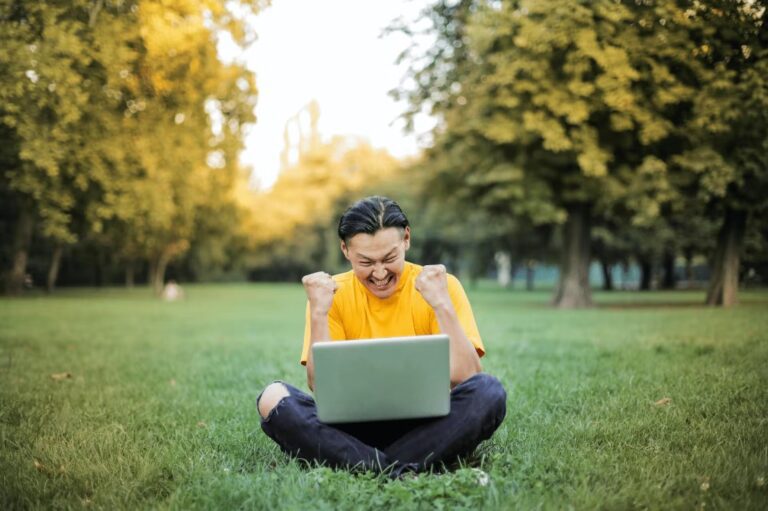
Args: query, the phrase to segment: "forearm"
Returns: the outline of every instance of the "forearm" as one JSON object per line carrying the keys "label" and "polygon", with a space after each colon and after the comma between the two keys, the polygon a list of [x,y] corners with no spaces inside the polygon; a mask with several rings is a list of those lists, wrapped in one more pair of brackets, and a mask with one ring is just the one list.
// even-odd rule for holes
{"label": "forearm", "polygon": [[312,347],[315,342],[331,341],[328,317],[328,313],[314,313],[310,312],[310,345],[308,354],[306,367],[307,371],[307,380],[309,389],[314,391],[314,369]]}
{"label": "forearm", "polygon": [[451,388],[482,370],[480,359],[474,346],[467,336],[462,327],[452,303],[449,301],[444,305],[433,307],[441,332],[448,335],[450,340],[450,372]]}

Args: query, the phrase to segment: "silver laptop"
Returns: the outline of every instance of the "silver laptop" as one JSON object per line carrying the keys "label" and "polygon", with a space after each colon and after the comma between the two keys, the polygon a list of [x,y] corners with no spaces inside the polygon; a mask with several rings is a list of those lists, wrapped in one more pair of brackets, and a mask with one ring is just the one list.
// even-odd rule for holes
{"label": "silver laptop", "polygon": [[314,390],[319,420],[326,423],[356,422],[444,416],[450,412],[450,385],[449,340],[447,335],[420,336],[344,341],[318,342],[313,345],[314,377]]}

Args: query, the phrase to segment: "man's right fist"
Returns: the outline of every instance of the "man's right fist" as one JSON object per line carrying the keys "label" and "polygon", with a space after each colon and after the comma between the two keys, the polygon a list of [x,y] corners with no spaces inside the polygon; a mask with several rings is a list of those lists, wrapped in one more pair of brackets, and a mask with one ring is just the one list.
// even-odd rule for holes
{"label": "man's right fist", "polygon": [[334,295],[338,287],[338,285],[328,273],[322,271],[307,275],[302,278],[302,283],[305,289],[309,301],[311,313],[326,314],[330,311]]}

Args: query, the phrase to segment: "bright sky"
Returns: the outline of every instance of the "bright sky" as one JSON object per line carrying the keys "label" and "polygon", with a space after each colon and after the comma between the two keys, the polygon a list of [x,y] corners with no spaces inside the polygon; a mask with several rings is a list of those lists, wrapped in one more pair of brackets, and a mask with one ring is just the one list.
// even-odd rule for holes
{"label": "bright sky", "polygon": [[[399,115],[406,109],[388,96],[388,91],[398,86],[405,72],[404,67],[395,65],[396,56],[409,44],[408,39],[398,33],[380,37],[383,29],[396,18],[414,19],[425,4],[425,0],[322,0],[273,0],[273,4],[256,17],[253,24],[259,40],[241,57],[255,74],[259,91],[256,125],[250,128],[241,162],[254,170],[254,183],[268,188],[277,177],[285,123],[314,98],[319,102],[320,110],[319,128],[324,140],[336,135],[356,135],[367,139],[373,146],[386,148],[397,157],[415,154],[419,148],[416,135],[404,135]],[[425,118],[416,131],[425,132],[429,127],[429,120]],[[228,51],[220,46],[220,51],[226,55]]]}

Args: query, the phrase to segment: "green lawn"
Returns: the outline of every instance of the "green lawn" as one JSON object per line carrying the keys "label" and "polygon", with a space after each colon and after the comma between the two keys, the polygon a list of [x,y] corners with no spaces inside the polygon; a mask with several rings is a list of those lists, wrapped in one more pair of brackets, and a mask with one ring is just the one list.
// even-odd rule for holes
{"label": "green lawn", "polygon": [[[508,415],[498,432],[460,470],[392,482],[369,475],[355,476],[286,459],[260,429],[254,403],[258,390],[277,377],[305,388],[304,370],[298,363],[303,325],[304,297],[299,285],[188,286],[186,301],[166,304],[150,297],[147,290],[63,290],[55,296],[0,300],[0,509],[36,508],[287,509],[389,508],[764,509],[768,508],[768,292],[744,292],[741,305],[730,311],[702,307],[703,294],[697,292],[597,294],[598,307],[584,311],[558,311],[547,308],[548,293],[505,292],[486,285],[469,293],[488,352],[484,369],[500,378],[508,392]],[[52,379],[57,373],[71,373],[70,378]]]}

